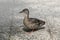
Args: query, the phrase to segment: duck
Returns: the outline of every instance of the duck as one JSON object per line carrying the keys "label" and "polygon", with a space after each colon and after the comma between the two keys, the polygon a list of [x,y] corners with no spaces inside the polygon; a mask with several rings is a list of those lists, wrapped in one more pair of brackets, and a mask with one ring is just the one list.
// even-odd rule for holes
{"label": "duck", "polygon": [[30,29],[32,29],[34,31],[36,29],[41,28],[44,24],[45,26],[45,21],[37,19],[38,18],[30,18],[29,15],[29,10],[30,9],[26,8],[22,10],[18,13],[22,13],[24,17],[23,22],[23,23],[25,27],[25,28]]}

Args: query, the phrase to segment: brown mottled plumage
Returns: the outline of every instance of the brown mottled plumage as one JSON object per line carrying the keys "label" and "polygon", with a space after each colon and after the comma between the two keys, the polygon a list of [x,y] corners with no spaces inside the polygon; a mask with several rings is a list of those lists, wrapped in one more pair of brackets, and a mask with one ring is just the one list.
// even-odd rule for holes
{"label": "brown mottled plumage", "polygon": [[32,30],[39,28],[45,24],[45,21],[40,20],[36,18],[29,18],[29,10],[26,8],[24,9],[18,13],[23,13],[25,17],[24,18],[23,23],[25,26],[26,27],[30,29],[34,29]]}

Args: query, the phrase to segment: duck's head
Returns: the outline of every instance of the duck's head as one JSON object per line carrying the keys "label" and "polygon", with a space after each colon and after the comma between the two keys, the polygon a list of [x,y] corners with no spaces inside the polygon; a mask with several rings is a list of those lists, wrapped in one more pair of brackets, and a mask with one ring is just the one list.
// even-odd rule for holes
{"label": "duck's head", "polygon": [[26,8],[21,11],[19,13],[29,14],[29,10]]}

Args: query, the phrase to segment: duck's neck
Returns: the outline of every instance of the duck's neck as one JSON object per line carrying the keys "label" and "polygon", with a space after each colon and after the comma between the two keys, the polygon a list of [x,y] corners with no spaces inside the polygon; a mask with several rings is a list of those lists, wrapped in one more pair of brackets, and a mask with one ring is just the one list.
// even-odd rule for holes
{"label": "duck's neck", "polygon": [[25,19],[29,19],[29,14],[26,14],[24,18]]}

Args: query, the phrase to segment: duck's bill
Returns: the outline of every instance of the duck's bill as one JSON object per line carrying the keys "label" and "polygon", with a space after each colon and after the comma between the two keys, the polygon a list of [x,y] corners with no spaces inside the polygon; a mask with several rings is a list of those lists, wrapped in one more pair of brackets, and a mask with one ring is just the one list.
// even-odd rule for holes
{"label": "duck's bill", "polygon": [[20,13],[24,12],[22,11],[18,12]]}

